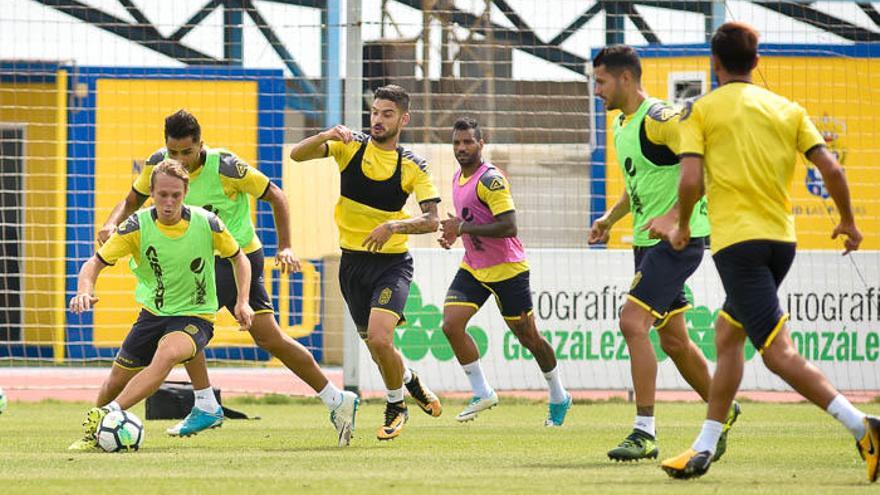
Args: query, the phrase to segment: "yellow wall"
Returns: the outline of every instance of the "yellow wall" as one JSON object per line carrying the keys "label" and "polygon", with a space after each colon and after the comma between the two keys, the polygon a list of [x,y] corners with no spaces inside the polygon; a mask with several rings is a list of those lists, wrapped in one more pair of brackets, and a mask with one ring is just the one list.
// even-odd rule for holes
{"label": "yellow wall", "polygon": [[[754,74],[755,82],[803,105],[821,130],[838,135],[829,146],[839,151],[847,174],[859,227],[867,234],[880,230],[880,202],[875,191],[880,181],[880,135],[877,128],[877,117],[880,113],[880,60],[837,57],[832,58],[778,57],[765,56],[760,58],[759,71]],[[842,244],[829,238],[833,224],[837,219],[833,201],[809,194],[805,185],[808,162],[802,158],[796,168],[791,192],[796,221],[799,249],[840,249]],[[668,89],[668,74],[672,71],[704,70],[708,74],[709,58],[692,57],[688,58],[643,58],[643,83],[649,94],[665,99]],[[610,112],[607,119],[607,206],[611,206],[621,193],[623,185],[614,150],[611,124],[619,112]],[[630,247],[631,223],[628,217],[613,229],[610,247]],[[866,235],[861,249],[880,249],[880,237]],[[834,212],[829,216],[828,207]]]}
{"label": "yellow wall", "polygon": [[63,325],[63,311],[58,310],[57,286],[56,281],[64,278],[63,265],[58,263],[56,249],[63,244],[65,226],[57,221],[56,212],[64,209],[63,195],[58,196],[58,177],[56,169],[58,134],[59,130],[56,124],[57,93],[55,84],[1,83],[0,88],[0,124],[25,125],[25,152],[24,259],[24,329],[23,336],[26,342],[49,342],[53,340],[55,329]]}
{"label": "yellow wall", "polygon": [[[849,183],[858,225],[865,236],[861,249],[880,249],[880,238],[872,233],[880,231],[880,202],[876,191],[880,183],[880,133],[877,124],[880,108],[880,60],[873,59],[836,57],[832,58],[762,57],[760,61],[760,75],[756,75],[756,82],[762,83],[771,90],[796,101],[806,109],[821,130],[837,134],[837,138],[829,143],[829,147],[840,152]],[[835,210],[830,216],[827,208],[834,208],[832,198],[825,199],[809,194],[804,184],[809,162],[802,158],[796,168],[791,200],[795,213],[799,249],[842,249],[841,241],[830,239],[831,230],[839,218]]]}
{"label": "yellow wall", "polygon": [[[97,81],[95,189],[95,226],[98,230],[115,205],[128,193],[144,159],[164,144],[164,117],[185,107],[197,117],[202,127],[203,139],[207,145],[226,148],[257,167],[257,82],[158,80],[130,80],[106,79]],[[96,346],[115,346],[123,339],[137,315],[138,307],[134,300],[135,281],[126,264],[122,262],[104,271],[96,289],[101,301],[96,308],[94,318],[94,338]],[[240,333],[227,311],[221,311],[212,344],[253,343],[249,335]]]}
{"label": "yellow wall", "polygon": [[300,258],[319,259],[338,252],[338,233],[333,214],[340,190],[340,175],[338,167],[332,158],[328,158],[301,163],[290,160],[290,149],[293,144],[286,144],[283,153],[283,188],[289,202],[292,222],[291,231],[293,249]]}

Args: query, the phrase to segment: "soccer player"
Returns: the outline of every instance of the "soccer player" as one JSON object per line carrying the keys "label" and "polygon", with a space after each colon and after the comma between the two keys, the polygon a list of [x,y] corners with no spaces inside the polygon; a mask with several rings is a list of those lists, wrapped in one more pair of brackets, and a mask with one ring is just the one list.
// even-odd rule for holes
{"label": "soccer player", "polygon": [[230,260],[238,290],[232,311],[244,331],[251,326],[254,313],[249,304],[249,287],[251,276],[250,263],[231,234],[216,215],[197,207],[184,207],[183,202],[189,188],[189,176],[181,164],[172,160],[163,160],[152,169],[149,189],[155,206],[134,213],[82,267],[79,273],[77,293],[70,301],[70,311],[79,314],[89,310],[98,300],[94,293],[95,284],[101,271],[126,256],[131,256],[130,266],[138,281],[135,298],[143,307],[137,320],[122,344],[110,373],[100,390],[95,407],[88,412],[84,423],[85,437],[70,445],[69,450],[91,450],[97,443],[95,433],[103,417],[110,411],[128,409],[155,392],[176,364],[190,360],[203,350],[213,335],[213,323],[217,305],[214,258],[215,251],[221,258]]}
{"label": "soccer player", "polygon": [[[410,120],[408,93],[397,85],[388,85],[375,90],[370,119],[370,134],[364,134],[339,125],[307,138],[295,145],[289,154],[294,161],[305,161],[330,156],[337,164],[341,174],[341,194],[335,209],[335,219],[340,233],[341,255],[339,279],[342,293],[360,336],[365,342],[382,375],[387,391],[384,424],[376,431],[379,441],[398,437],[409,417],[403,393],[404,384],[423,412],[435,417],[443,412],[439,400],[419,379],[413,371],[405,367],[401,355],[393,346],[395,327],[405,320],[404,310],[413,274],[413,262],[407,248],[407,234],[434,233],[439,225],[437,210],[439,195],[431,179],[427,161],[399,145],[400,132]],[[408,196],[414,193],[423,213],[411,219],[404,209]]]}
{"label": "soccer player", "polygon": [[666,236],[676,250],[687,247],[691,234],[691,213],[702,194],[704,178],[713,237],[713,257],[727,297],[716,324],[717,367],[711,384],[707,418],[692,448],[660,464],[671,477],[692,478],[708,472],[727,411],[742,379],[744,359],[743,346],[747,336],[759,351],[765,365],[800,394],[833,416],[854,436],[858,452],[866,462],[868,481],[875,482],[880,451],[880,420],[857,409],[832,386],[821,371],[798,354],[786,324],[787,316],[780,307],[777,291],[793,261],[796,249],[795,225],[789,196],[797,153],[802,153],[818,168],[841,217],[830,237],[844,236],[845,254],[858,249],[862,238],[854,219],[847,182],[842,168],[824,144],[824,140],[801,106],[752,83],[752,72],[758,64],[758,32],[744,23],[728,22],[717,30],[711,40],[712,64],[719,87],[691,104],[682,117],[680,151],[682,159],[679,198],[680,207],[677,221],[655,224],[654,234]]}
{"label": "soccer player", "polygon": [[471,384],[473,397],[456,419],[461,422],[472,420],[481,412],[498,404],[498,396],[487,381],[480,366],[478,350],[473,340],[466,332],[466,325],[490,296],[494,295],[504,320],[517,338],[534,356],[549,385],[549,410],[545,426],[561,426],[572,403],[571,396],[562,385],[553,348],[538,331],[535,323],[529,280],[529,268],[521,242],[518,238],[515,208],[507,178],[490,163],[483,161],[481,154],[484,142],[479,124],[471,118],[460,118],[454,123],[452,135],[454,154],[461,167],[453,177],[453,197],[456,213],[441,221],[442,237],[437,241],[448,250],[460,236],[465,247],[464,257],[445,298],[442,328]]}
{"label": "soccer player", "polygon": [[[249,259],[253,274],[249,288],[250,303],[255,310],[254,322],[249,330],[256,344],[278,358],[295,374],[315,390],[330,412],[330,419],[337,431],[339,446],[349,445],[358,403],[355,393],[339,391],[323,374],[310,352],[298,342],[282,332],[274,316],[274,308],[265,288],[263,250],[251,219],[251,197],[267,201],[272,206],[278,238],[278,250],[275,260],[283,273],[300,271],[300,266],[290,247],[289,207],[284,192],[258,170],[244,162],[229,151],[207,147],[201,139],[201,128],[195,116],[183,109],[165,118],[165,146],[151,155],[127,197],[116,206],[98,235],[99,243],[104,242],[116,229],[117,224],[143,204],[148,195],[149,181],[154,165],[166,158],[180,160],[192,179],[184,204],[197,206],[216,213],[226,225]],[[195,403],[191,413],[181,422],[167,431],[171,435],[187,436],[218,425],[223,421],[223,414],[210,386],[204,356],[200,355],[186,366],[195,390]],[[225,307],[231,312],[238,293],[231,265],[227,260],[216,258],[218,308]]]}
{"label": "soccer player", "polygon": [[[604,47],[593,59],[596,96],[603,100],[607,110],[622,110],[613,123],[614,142],[625,188],[618,202],[592,224],[588,239],[589,244],[606,243],[612,226],[627,214],[632,212],[635,276],[620,316],[620,328],[629,348],[632,379],[636,402],[636,415],[632,432],[616,447],[606,454],[611,459],[623,462],[658,457],[654,411],[657,359],[648,335],[652,325],[657,329],[662,349],[672,360],[684,378],[705,401],[708,397],[710,379],[706,359],[688,335],[684,313],[691,307],[684,293],[684,284],[698,267],[708,244],[710,230],[706,212],[706,200],[702,197],[693,208],[691,219],[692,239],[683,251],[675,251],[668,242],[650,238],[647,230],[650,220],[677,208],[676,188],[679,176],[678,143],[678,121],[681,108],[647,96],[641,85],[641,65],[636,50],[623,44]],[[728,430],[739,414],[739,404],[734,404],[725,423],[725,430],[716,453],[716,459],[724,453]]]}

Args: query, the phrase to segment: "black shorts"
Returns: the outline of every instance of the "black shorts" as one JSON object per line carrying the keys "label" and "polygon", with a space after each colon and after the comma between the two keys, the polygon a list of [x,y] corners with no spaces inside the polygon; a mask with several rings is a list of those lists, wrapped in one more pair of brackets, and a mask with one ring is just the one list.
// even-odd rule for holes
{"label": "black shorts", "polygon": [[[252,273],[251,280],[249,300],[250,305],[256,314],[267,313],[274,313],[274,307],[265,287],[264,266],[264,253],[262,248],[246,255],[250,261]],[[218,311],[224,307],[233,315],[237,297],[237,288],[235,280],[233,266],[231,260],[218,257],[215,257],[216,288],[218,303]]]}
{"label": "black shorts", "polygon": [[375,309],[397,315],[399,325],[405,322],[404,310],[409,293],[414,271],[412,258],[409,253],[392,254],[363,252],[343,250],[340,262],[339,277],[341,292],[356,325],[362,329],[367,327],[371,310]]}
{"label": "black shorts", "polygon": [[469,271],[460,268],[450,286],[446,295],[444,306],[457,305],[471,306],[478,309],[483,305],[490,295],[494,295],[500,311],[505,320],[518,320],[523,313],[530,314],[533,308],[529,279],[530,275],[528,270],[508,279],[496,282],[480,282]]}
{"label": "black shorts", "polygon": [[167,335],[174,332],[182,332],[191,338],[193,343],[193,357],[206,346],[213,336],[213,323],[201,318],[193,316],[156,316],[143,308],[124,341],[115,359],[115,364],[125,369],[142,369],[150,364],[161,340]]}
{"label": "black shorts", "polygon": [[656,319],[655,328],[662,328],[670,317],[691,307],[684,291],[684,284],[700,265],[707,243],[707,237],[692,238],[683,251],[676,251],[666,240],[649,247],[634,247],[635,275],[627,298],[651,313]]}
{"label": "black shorts", "polygon": [[726,293],[726,298],[720,314],[736,327],[744,329],[755,348],[761,351],[770,344],[788,317],[781,309],[777,292],[779,287],[790,268],[795,257],[796,247],[794,243],[764,240],[750,240],[728,246],[714,254],[713,258]]}

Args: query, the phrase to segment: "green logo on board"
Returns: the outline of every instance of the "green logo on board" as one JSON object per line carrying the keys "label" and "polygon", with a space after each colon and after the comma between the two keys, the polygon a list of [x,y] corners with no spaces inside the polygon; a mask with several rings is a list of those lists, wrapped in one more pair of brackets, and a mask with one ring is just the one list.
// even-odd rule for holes
{"label": "green logo on board", "polygon": [[[397,328],[394,338],[394,344],[409,361],[417,361],[426,357],[429,353],[439,361],[448,361],[454,358],[454,353],[442,329],[442,310],[433,304],[424,304],[419,286],[413,282],[411,288],[404,311],[407,323]],[[477,326],[468,326],[466,332],[475,340],[481,359],[487,353],[489,340],[486,331]]]}

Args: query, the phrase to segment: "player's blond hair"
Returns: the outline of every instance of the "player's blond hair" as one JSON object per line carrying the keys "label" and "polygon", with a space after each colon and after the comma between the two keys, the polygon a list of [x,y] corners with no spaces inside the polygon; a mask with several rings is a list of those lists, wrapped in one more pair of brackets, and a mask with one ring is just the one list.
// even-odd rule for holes
{"label": "player's blond hair", "polygon": [[189,175],[185,168],[179,161],[171,159],[165,159],[155,166],[152,171],[150,179],[150,189],[152,192],[155,181],[157,175],[162,174],[177,178],[184,182],[184,186],[188,188],[189,180]]}

